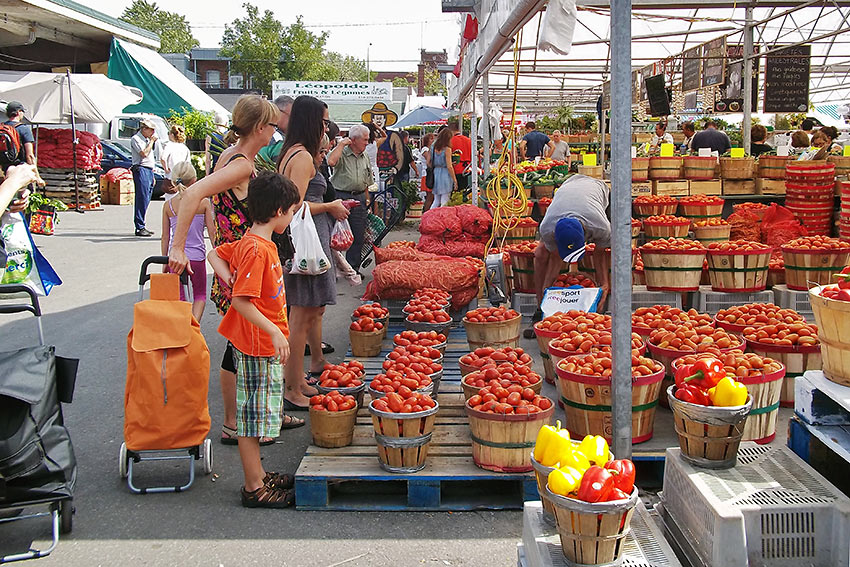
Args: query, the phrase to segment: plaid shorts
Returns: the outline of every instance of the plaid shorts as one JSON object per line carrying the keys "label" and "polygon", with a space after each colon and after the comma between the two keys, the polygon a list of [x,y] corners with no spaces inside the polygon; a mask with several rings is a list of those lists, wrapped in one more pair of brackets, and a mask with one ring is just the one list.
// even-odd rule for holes
{"label": "plaid shorts", "polygon": [[282,422],[283,379],[282,366],[277,357],[259,357],[247,355],[233,348],[237,371],[236,392],[237,414],[237,435],[241,437],[278,437]]}

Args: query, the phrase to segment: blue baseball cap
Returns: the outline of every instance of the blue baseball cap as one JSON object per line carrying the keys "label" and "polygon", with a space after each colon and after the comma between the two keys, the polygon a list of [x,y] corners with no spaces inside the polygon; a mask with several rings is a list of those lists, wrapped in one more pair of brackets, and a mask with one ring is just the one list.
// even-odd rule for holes
{"label": "blue baseball cap", "polygon": [[554,234],[558,249],[559,254],[566,263],[575,263],[583,257],[585,250],[585,236],[583,226],[576,218],[561,218],[556,225]]}

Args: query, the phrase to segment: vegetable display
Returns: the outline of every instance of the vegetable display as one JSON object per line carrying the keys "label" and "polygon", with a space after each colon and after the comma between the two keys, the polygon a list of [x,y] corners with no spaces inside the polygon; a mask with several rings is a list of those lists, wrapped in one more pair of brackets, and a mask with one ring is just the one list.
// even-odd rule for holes
{"label": "vegetable display", "polygon": [[528,366],[509,363],[502,363],[495,367],[491,366],[486,367],[468,374],[463,378],[463,382],[470,386],[481,388],[491,386],[497,386],[506,387],[513,384],[517,384],[523,387],[529,387],[542,381],[540,375],[536,373]]}
{"label": "vegetable display", "polygon": [[486,386],[481,388],[478,393],[467,400],[467,406],[474,411],[507,415],[513,414],[518,415],[524,415],[536,413],[547,410],[552,407],[552,400],[535,393],[532,389],[515,384],[512,384],[506,387],[499,386]]}
{"label": "vegetable display", "polygon": [[372,332],[383,329],[383,323],[376,321],[370,317],[360,317],[357,321],[353,321],[350,325],[349,330],[361,332]]}
{"label": "vegetable display", "polygon": [[728,375],[723,361],[713,357],[703,357],[698,359],[692,364],[682,364],[677,367],[674,375],[676,387],[674,395],[678,399],[688,403],[709,406],[728,407],[745,405],[747,401],[748,393],[746,385],[736,381]]}
{"label": "vegetable display", "polygon": [[776,360],[753,353],[745,352],[736,349],[722,353],[718,351],[686,355],[677,359],[672,363],[674,372],[678,371],[679,367],[685,365],[692,365],[702,358],[717,359],[723,363],[726,375],[742,378],[757,377],[782,371],[782,364]]}
{"label": "vegetable display", "polygon": [[532,358],[522,348],[506,347],[496,349],[492,347],[481,347],[459,358],[460,362],[467,365],[479,368],[492,365],[497,365],[505,362],[529,366],[532,364]]}
{"label": "vegetable display", "polygon": [[396,345],[405,347],[411,345],[429,346],[432,347],[446,343],[447,339],[445,334],[439,333],[435,331],[422,331],[418,332],[414,331],[406,330],[394,336],[393,341]]}
{"label": "vegetable display", "polygon": [[352,360],[341,364],[334,365],[326,364],[319,379],[319,385],[326,388],[343,388],[359,386],[363,384],[364,370],[363,364],[356,360]]}
{"label": "vegetable display", "polygon": [[332,412],[345,411],[353,409],[357,406],[354,396],[350,395],[344,395],[337,391],[331,391],[330,393],[317,395],[310,397],[310,403],[311,409],[318,411],[327,411]]}
{"label": "vegetable display", "polygon": [[709,325],[698,326],[692,323],[684,323],[673,329],[655,329],[649,336],[649,343],[659,348],[680,351],[699,352],[714,346],[721,349],[737,348],[742,346],[742,341],[735,335],[730,333],[723,329],[717,329]]}
{"label": "vegetable display", "polygon": [[401,390],[403,391],[389,393],[384,397],[371,402],[371,406],[376,410],[388,413],[415,413],[436,407],[436,403],[429,395],[408,390]]}
{"label": "vegetable display", "polygon": [[466,313],[465,318],[467,321],[480,323],[491,322],[500,322],[515,319],[521,316],[517,311],[500,306],[501,307],[490,307],[474,309]]}

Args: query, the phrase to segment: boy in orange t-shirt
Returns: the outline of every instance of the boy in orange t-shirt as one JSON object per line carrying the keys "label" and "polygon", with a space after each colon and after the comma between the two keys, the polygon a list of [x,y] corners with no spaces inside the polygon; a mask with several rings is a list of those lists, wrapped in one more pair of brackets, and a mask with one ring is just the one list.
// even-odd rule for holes
{"label": "boy in orange t-shirt", "polygon": [[295,503],[291,477],[265,472],[261,463],[259,438],[278,437],[282,421],[283,378],[282,367],[289,355],[288,327],[282,269],[277,247],[271,240],[273,233],[281,234],[290,223],[300,200],[299,192],[291,180],[273,172],[266,172],[249,182],[247,206],[253,225],[241,240],[219,246],[209,253],[208,260],[218,277],[232,287],[232,308],[227,311],[218,330],[233,346],[237,378],[237,439],[245,480],[241,493],[242,505],[246,507],[284,508]]}

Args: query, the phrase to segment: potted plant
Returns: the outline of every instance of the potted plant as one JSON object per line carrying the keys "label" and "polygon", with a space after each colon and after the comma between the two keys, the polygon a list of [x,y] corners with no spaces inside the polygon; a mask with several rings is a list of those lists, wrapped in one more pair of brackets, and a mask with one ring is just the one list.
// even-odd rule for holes
{"label": "potted plant", "polygon": [[215,122],[213,113],[181,107],[180,112],[171,109],[168,119],[169,123],[173,124],[182,125],[185,129],[187,138],[186,143],[187,147],[192,151],[203,151],[205,137],[215,131]]}

